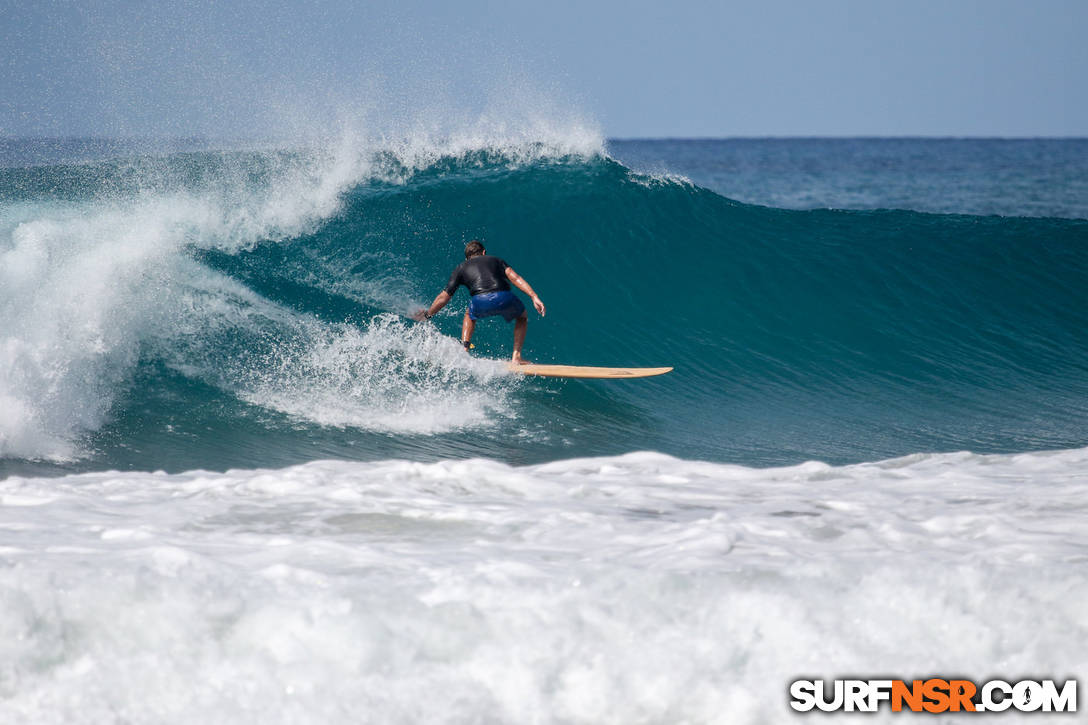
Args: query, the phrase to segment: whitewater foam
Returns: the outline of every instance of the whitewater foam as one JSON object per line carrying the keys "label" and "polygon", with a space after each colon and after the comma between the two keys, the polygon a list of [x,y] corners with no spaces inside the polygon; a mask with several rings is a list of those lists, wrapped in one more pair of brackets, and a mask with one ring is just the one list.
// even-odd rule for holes
{"label": "whitewater foam", "polygon": [[1081,605],[1088,593],[1086,510],[1088,449],[1016,456],[932,455],[844,467],[813,463],[771,470],[695,462],[646,453],[518,468],[490,461],[315,463],[284,469],[174,475],[99,473],[52,479],[9,478],[0,483],[0,701],[0,719],[39,722],[320,722],[362,718],[387,722],[767,722],[788,720],[787,683],[798,676],[864,675],[1069,676],[1088,667],[1088,620]]}
{"label": "whitewater foam", "polygon": [[341,161],[327,173],[293,171],[241,205],[233,202],[243,190],[237,189],[225,197],[221,187],[201,197],[190,194],[142,195],[130,200],[84,202],[62,213],[16,224],[0,257],[3,284],[0,299],[4,322],[0,334],[4,358],[0,373],[0,392],[21,415],[6,415],[0,429],[0,456],[60,458],[75,455],[78,435],[101,426],[115,397],[140,355],[139,347],[149,327],[159,318],[177,315],[165,304],[180,281],[176,273],[184,267],[184,251],[188,245],[244,245],[264,238],[294,236],[310,222],[335,210],[340,189],[354,176]]}
{"label": "whitewater foam", "polygon": [[469,357],[457,341],[442,335],[431,326],[410,326],[394,315],[382,315],[368,322],[363,329],[351,325],[324,329],[323,336],[310,335],[305,344],[293,348],[279,347],[276,364],[263,364],[238,376],[249,380],[240,395],[244,400],[318,424],[395,433],[429,434],[496,424],[512,414],[503,392],[514,385],[502,362]]}

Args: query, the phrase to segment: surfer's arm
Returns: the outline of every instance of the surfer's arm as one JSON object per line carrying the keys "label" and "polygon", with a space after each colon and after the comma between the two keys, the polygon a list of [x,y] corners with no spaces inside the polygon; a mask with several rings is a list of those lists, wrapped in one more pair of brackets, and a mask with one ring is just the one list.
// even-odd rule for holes
{"label": "surfer's arm", "polygon": [[533,290],[527,281],[515,272],[512,267],[506,267],[505,273],[509,280],[521,291],[530,296],[534,306],[537,311],[541,316],[545,316],[545,306],[539,297]]}
{"label": "surfer's arm", "polygon": [[436,314],[449,302],[451,296],[446,290],[442,290],[436,297],[428,309],[417,312],[413,317],[418,320],[428,319]]}

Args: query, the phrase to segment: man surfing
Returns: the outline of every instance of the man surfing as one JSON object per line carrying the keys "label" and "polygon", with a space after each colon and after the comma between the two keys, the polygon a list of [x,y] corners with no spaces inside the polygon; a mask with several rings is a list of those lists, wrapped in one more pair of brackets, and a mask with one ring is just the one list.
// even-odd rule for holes
{"label": "man surfing", "polygon": [[413,317],[418,320],[430,319],[448,303],[460,285],[468,287],[471,298],[462,323],[462,343],[466,351],[470,349],[476,321],[484,317],[502,315],[507,322],[516,320],[514,331],[514,346],[512,360],[513,364],[523,364],[521,353],[527,329],[527,313],[522,301],[511,291],[510,282],[531,298],[534,307],[541,316],[545,316],[545,306],[528,283],[501,258],[487,255],[484,247],[477,239],[468,243],[465,248],[465,261],[454,269],[444,290],[438,294],[428,309],[417,312]]}

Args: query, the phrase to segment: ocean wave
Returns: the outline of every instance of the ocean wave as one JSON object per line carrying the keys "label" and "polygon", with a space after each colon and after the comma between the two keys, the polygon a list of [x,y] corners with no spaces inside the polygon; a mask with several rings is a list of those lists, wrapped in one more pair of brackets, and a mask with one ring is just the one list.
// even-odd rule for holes
{"label": "ocean wave", "polygon": [[[650,448],[690,457],[768,464],[815,458],[842,463],[929,450],[1021,451],[1079,446],[1086,428],[1088,223],[1074,220],[954,216],[898,212],[789,211],[740,204],[683,180],[637,174],[603,153],[599,136],[579,126],[546,133],[532,127],[376,143],[350,138],[293,151],[198,152],[67,167],[23,168],[37,183],[4,187],[20,199],[4,206],[0,267],[2,288],[0,458],[74,460],[78,466],[164,466],[174,470],[308,460],[316,451],[339,457],[383,458],[409,451],[424,458],[481,454],[523,462]],[[455,343],[401,318],[430,301],[470,238],[480,238],[529,278],[548,303],[549,317],[530,321],[529,354],[536,360],[586,364],[673,365],[677,371],[652,383],[608,385],[511,380],[460,356]],[[508,356],[510,330],[484,323],[476,336],[479,357]],[[458,337],[459,300],[435,320],[437,333]],[[51,196],[41,190],[60,180],[78,195]],[[233,452],[222,448],[227,431],[242,438]]]}

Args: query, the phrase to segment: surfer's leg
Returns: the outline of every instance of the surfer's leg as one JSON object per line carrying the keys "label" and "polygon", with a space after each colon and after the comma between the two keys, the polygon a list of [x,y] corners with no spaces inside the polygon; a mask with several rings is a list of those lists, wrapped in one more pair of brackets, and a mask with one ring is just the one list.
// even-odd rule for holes
{"label": "surfer's leg", "polygon": [[466,310],[463,318],[462,329],[462,342],[467,352],[468,351],[474,333],[475,323],[471,318],[467,309]]}
{"label": "surfer's leg", "polygon": [[523,311],[521,315],[516,319],[514,331],[514,346],[512,360],[515,363],[522,363],[521,352],[525,339],[527,328],[527,313]]}

